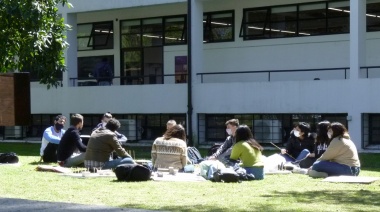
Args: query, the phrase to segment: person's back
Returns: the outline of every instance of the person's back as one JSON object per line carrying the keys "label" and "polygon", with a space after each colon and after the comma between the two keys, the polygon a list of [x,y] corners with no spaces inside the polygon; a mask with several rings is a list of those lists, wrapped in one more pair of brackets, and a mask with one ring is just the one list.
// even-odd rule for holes
{"label": "person's back", "polygon": [[172,167],[176,169],[182,169],[186,165],[187,159],[187,147],[185,141],[177,138],[170,138],[169,140],[165,140],[163,136],[155,140],[152,147],[152,163],[155,168],[165,168]]}
{"label": "person's back", "polygon": [[86,151],[85,160],[91,160],[105,163],[103,162],[109,161],[111,153],[114,151],[121,157],[129,156],[126,151],[122,148],[117,139],[116,134],[108,129],[102,128],[98,128],[100,129],[95,130],[90,139],[88,143],[87,149]]}

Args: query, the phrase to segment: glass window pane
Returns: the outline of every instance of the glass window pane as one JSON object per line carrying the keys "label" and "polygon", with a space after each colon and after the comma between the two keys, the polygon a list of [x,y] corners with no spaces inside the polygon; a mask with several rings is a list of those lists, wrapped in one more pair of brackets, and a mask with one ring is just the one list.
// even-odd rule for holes
{"label": "glass window pane", "polygon": [[295,6],[290,6],[286,7],[278,7],[272,8],[271,13],[271,19],[269,19],[273,22],[274,21],[281,21],[285,22],[288,21],[297,20],[297,7]]}
{"label": "glass window pane", "polygon": [[122,48],[141,47],[141,34],[128,34],[126,35],[122,35],[121,38]]}
{"label": "glass window pane", "polygon": [[332,18],[328,19],[328,23],[327,32],[330,34],[336,34],[345,33],[349,33],[349,17],[340,17],[336,18]]}
{"label": "glass window pane", "polygon": [[210,25],[211,23],[211,37],[208,38],[213,41],[226,40],[232,40],[233,38],[233,16],[232,11],[231,13],[217,14],[215,14],[211,15],[211,20]]}
{"label": "glass window pane", "polygon": [[77,38],[77,46],[78,50],[90,50],[93,48],[90,46],[88,46],[88,42],[90,37],[87,37],[83,38]]}
{"label": "glass window pane", "polygon": [[122,76],[126,78],[123,78],[122,84],[142,84],[143,82],[142,75],[142,67],[141,69],[142,61],[142,55],[141,51],[125,51],[123,54],[123,69]]}
{"label": "glass window pane", "polygon": [[299,35],[302,36],[315,35],[319,35],[326,34],[326,20],[324,19],[314,19],[310,20],[300,20],[299,23]]}
{"label": "glass window pane", "polygon": [[162,18],[157,18],[159,19],[149,19],[143,20],[143,39],[142,37],[143,46],[161,46],[163,41],[163,33]]}
{"label": "glass window pane", "polygon": [[296,29],[297,31],[297,22],[295,21],[289,21],[285,22],[272,22],[271,25],[271,37],[292,37],[297,36]]}
{"label": "glass window pane", "polygon": [[121,25],[121,32],[122,34],[129,33],[140,33],[141,29],[140,20],[134,20],[132,21],[123,21]]}
{"label": "glass window pane", "polygon": [[77,37],[91,36],[89,35],[91,35],[92,25],[93,24],[81,24],[77,26]]}
{"label": "glass window pane", "polygon": [[328,3],[328,16],[329,18],[334,17],[349,17],[349,12],[350,10],[349,5],[349,1],[344,1],[342,2],[332,2]]}
{"label": "glass window pane", "polygon": [[185,21],[185,17],[180,17],[176,18],[171,18],[165,19],[165,44],[185,43],[186,41]]}
{"label": "glass window pane", "polygon": [[367,20],[366,18],[367,26],[367,32],[376,31],[380,31],[380,3],[370,3],[372,4],[367,4]]}
{"label": "glass window pane", "polygon": [[261,9],[263,10],[258,10],[246,11],[245,16],[245,21],[246,23],[253,22],[265,22],[267,20],[268,14],[268,9]]}
{"label": "glass window pane", "polygon": [[325,19],[326,17],[326,3],[317,3],[319,4],[314,4],[300,5],[299,8],[299,19]]}

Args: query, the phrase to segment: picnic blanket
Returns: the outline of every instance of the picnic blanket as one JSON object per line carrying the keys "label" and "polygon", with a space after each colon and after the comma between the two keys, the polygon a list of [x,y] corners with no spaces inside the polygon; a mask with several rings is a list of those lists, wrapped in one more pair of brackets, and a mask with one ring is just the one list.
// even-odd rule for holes
{"label": "picnic blanket", "polygon": [[203,182],[207,181],[206,179],[201,176],[191,173],[178,173],[175,175],[170,174],[168,173],[162,172],[162,177],[157,176],[157,172],[154,172],[152,175],[153,180],[155,181],[159,181],[178,182]]}
{"label": "picnic blanket", "polygon": [[350,176],[331,176],[333,177],[328,177],[322,180],[323,182],[348,183],[354,183],[365,184],[369,184],[376,181],[380,179],[379,177],[368,177]]}
{"label": "picnic blanket", "polygon": [[19,162],[17,163],[0,163],[1,166],[21,166],[21,163]]}
{"label": "picnic blanket", "polygon": [[269,170],[271,171],[267,171],[266,170],[265,175],[270,175],[285,174],[291,174],[292,172],[288,170]]}
{"label": "picnic blanket", "polygon": [[38,165],[36,168],[37,171],[46,171],[50,172],[65,173],[70,173],[73,171],[69,168],[66,168],[58,166],[44,165]]}
{"label": "picnic blanket", "polygon": [[113,170],[99,170],[98,173],[91,173],[87,172],[77,173],[65,173],[59,174],[62,176],[78,178],[110,178],[108,177],[116,178],[116,176],[114,172],[111,171]]}

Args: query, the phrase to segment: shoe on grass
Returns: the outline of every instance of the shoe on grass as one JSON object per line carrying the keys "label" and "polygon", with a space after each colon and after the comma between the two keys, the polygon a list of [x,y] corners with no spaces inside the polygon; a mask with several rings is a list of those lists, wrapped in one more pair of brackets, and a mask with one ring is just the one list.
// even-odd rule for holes
{"label": "shoe on grass", "polygon": [[324,172],[319,172],[314,170],[310,170],[308,173],[309,176],[315,178],[324,178],[328,177],[328,174]]}

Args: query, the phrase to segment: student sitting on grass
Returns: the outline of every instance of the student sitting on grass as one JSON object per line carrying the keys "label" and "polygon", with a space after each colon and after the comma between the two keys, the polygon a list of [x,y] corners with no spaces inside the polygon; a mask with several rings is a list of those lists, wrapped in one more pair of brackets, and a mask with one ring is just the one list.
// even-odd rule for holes
{"label": "student sitting on grass", "polygon": [[343,175],[354,176],[358,176],[360,171],[360,163],[357,150],[355,144],[351,141],[347,130],[343,124],[334,121],[328,129],[327,135],[331,140],[330,144],[327,149],[324,153],[313,165],[308,174],[312,177],[317,177],[338,176]]}
{"label": "student sitting on grass", "polygon": [[245,169],[247,174],[253,174],[258,181],[264,179],[264,164],[262,160],[262,152],[263,148],[254,138],[253,140],[253,135],[250,129],[247,125],[240,125],[236,130],[235,134],[237,143],[233,146],[231,154],[230,159],[234,161],[241,160],[241,167]]}
{"label": "student sitting on grass", "polygon": [[310,153],[310,155],[306,158],[299,163],[301,164],[299,164],[301,168],[310,168],[317,159],[321,157],[321,156],[326,150],[330,142],[330,140],[327,135],[328,128],[330,127],[330,122],[328,121],[322,121],[318,123],[317,128],[317,135],[315,145],[314,153]]}
{"label": "student sitting on grass", "polygon": [[186,166],[187,160],[187,146],[185,141],[186,137],[185,129],[180,125],[175,125],[170,128],[165,132],[164,136],[156,139],[153,144],[151,154],[152,158],[152,162],[154,169],[161,168],[166,168],[173,167],[174,169],[183,170],[184,166]]}
{"label": "student sitting on grass", "polygon": [[[312,156],[311,153],[314,153],[314,139],[310,134],[310,126],[308,123],[304,122],[299,122],[293,130],[290,137],[285,149],[281,149],[281,156],[283,156],[287,162],[291,162],[298,163],[308,157]],[[308,167],[300,167],[303,168],[310,168]]]}
{"label": "student sitting on grass", "polygon": [[[111,118],[107,123],[104,128],[102,127],[95,130],[92,134],[90,138],[88,143],[84,161],[85,167],[91,170],[95,168],[108,169],[112,169],[117,167],[118,165],[128,163],[133,164],[135,163],[131,157],[120,144],[117,139],[116,130],[120,127],[120,123],[118,120]],[[122,158],[110,160],[111,154],[114,151],[116,151],[117,155]]]}

